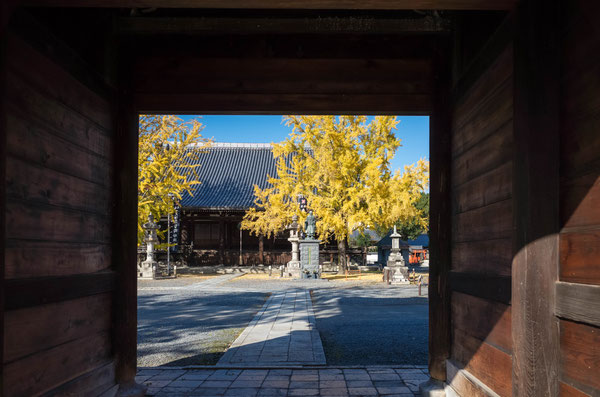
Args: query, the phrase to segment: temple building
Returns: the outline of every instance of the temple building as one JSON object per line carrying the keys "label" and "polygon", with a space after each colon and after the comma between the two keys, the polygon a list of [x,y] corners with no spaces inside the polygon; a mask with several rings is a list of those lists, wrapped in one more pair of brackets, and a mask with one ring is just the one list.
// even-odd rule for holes
{"label": "temple building", "polygon": [[207,265],[211,264],[238,265],[262,264],[267,265],[281,265],[290,260],[290,245],[285,234],[269,239],[251,235],[248,231],[240,229],[240,224],[247,209],[254,205],[254,185],[263,188],[268,187],[268,176],[276,176],[276,161],[273,156],[272,144],[250,143],[214,143],[208,148],[203,148],[195,159],[200,166],[195,169],[200,184],[194,186],[191,194],[185,193],[180,203],[180,209],[175,220],[173,240],[178,242],[177,250],[189,265]]}

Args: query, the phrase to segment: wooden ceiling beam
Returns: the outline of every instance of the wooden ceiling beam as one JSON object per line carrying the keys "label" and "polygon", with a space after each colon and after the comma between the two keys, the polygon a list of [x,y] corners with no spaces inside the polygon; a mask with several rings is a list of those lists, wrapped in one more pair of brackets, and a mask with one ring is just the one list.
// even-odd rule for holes
{"label": "wooden ceiling beam", "polygon": [[187,35],[208,34],[273,34],[277,33],[294,34],[387,34],[420,33],[436,33],[449,32],[451,28],[451,21],[442,17],[426,16],[421,18],[407,19],[390,19],[359,17],[330,17],[308,18],[248,18],[202,17],[198,18],[180,17],[123,17],[119,19],[118,27],[121,34],[183,34]]}
{"label": "wooden ceiling beam", "polygon": [[516,4],[518,0],[371,0],[367,1],[363,0],[21,0],[21,5],[28,6],[53,7],[96,7],[119,8],[187,8],[238,9],[311,9],[387,10],[511,10]]}

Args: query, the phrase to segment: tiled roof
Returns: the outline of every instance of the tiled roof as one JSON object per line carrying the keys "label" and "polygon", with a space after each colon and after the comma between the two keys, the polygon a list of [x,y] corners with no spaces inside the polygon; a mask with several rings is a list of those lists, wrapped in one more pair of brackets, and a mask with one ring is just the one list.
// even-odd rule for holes
{"label": "tiled roof", "polygon": [[[412,240],[400,240],[401,246],[418,246],[429,247],[429,238],[428,234],[420,234],[416,239]],[[392,230],[388,234],[377,243],[378,246],[383,248],[388,246],[391,247],[392,243],[391,238]]]}
{"label": "tiled roof", "polygon": [[184,208],[209,209],[244,210],[254,205],[254,185],[264,188],[268,186],[267,175],[276,176],[276,162],[273,156],[271,144],[236,144],[213,143],[211,147],[200,151],[197,161],[201,165],[195,169],[201,184],[193,186],[193,195],[184,194],[180,205]]}

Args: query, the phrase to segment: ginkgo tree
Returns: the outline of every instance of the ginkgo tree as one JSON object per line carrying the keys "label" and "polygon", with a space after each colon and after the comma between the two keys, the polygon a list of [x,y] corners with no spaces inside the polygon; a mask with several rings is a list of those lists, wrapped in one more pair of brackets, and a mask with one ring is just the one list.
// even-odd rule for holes
{"label": "ginkgo tree", "polygon": [[142,225],[148,221],[149,214],[153,215],[155,220],[160,220],[162,216],[172,215],[175,211],[175,206],[181,199],[184,192],[191,192],[192,187],[199,183],[195,169],[200,166],[196,158],[201,152],[202,148],[210,145],[211,141],[202,137],[201,132],[204,127],[198,119],[193,119],[185,121],[175,115],[141,115],[139,119],[138,164],[138,245],[143,241],[144,233]]}
{"label": "ginkgo tree", "polygon": [[401,143],[394,133],[399,120],[391,116],[377,116],[369,120],[366,116],[285,116],[284,120],[286,125],[292,128],[289,138],[281,143],[273,145],[273,153],[277,161],[277,175],[269,177],[270,186],[263,189],[255,186],[255,206],[246,212],[241,226],[255,234],[269,236],[282,231],[292,220],[293,215],[297,215],[302,226],[306,217],[297,204],[297,198],[303,196],[307,198],[309,207],[317,218],[317,234],[322,241],[334,239],[338,244],[339,271],[344,272],[346,268],[346,248],[348,236],[355,230],[363,230],[368,227],[389,227],[398,221],[419,218],[420,214],[413,205],[428,184],[428,164],[424,159],[400,172],[392,172],[390,162]]}

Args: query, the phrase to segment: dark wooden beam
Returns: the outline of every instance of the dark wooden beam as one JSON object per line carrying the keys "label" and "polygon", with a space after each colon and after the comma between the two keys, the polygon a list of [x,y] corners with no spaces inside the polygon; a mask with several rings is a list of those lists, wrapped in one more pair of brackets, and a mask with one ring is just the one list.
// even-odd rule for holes
{"label": "dark wooden beam", "polygon": [[226,1],[218,0],[25,0],[21,3],[26,6],[59,7],[99,7],[122,8],[194,8],[239,9],[366,9],[399,10],[429,9],[440,10],[508,10],[513,8],[518,0],[372,0],[368,1],[356,0],[230,0]]}
{"label": "dark wooden beam", "polygon": [[66,276],[18,279],[12,279],[4,281],[5,310],[14,310],[56,302],[80,298],[87,296],[110,292],[114,289],[115,274],[111,271],[105,271],[101,272]]}
{"label": "dark wooden beam", "polygon": [[560,9],[558,0],[525,0],[520,3],[515,15],[516,31],[514,45],[514,139],[513,178],[514,253],[512,271],[513,395],[541,396],[558,395],[559,361],[559,344],[558,321],[555,315],[555,283],[558,279],[559,258],[558,253],[559,213],[560,105],[560,60],[559,35]]}
{"label": "dark wooden beam", "polygon": [[113,340],[116,364],[115,379],[120,386],[118,395],[136,397],[145,395],[145,388],[135,382],[137,363],[137,199],[138,171],[137,166],[139,117],[133,105],[132,92],[130,86],[131,78],[130,59],[126,51],[119,51],[118,59],[119,65],[118,72],[119,90],[115,105],[116,122],[114,136],[114,161],[113,168],[114,190],[113,233],[113,264],[117,277],[113,308]]}
{"label": "dark wooden beam", "polygon": [[432,378],[441,381],[446,381],[446,361],[449,357],[451,340],[450,325],[450,291],[448,283],[448,276],[451,266],[451,233],[452,229],[451,208],[451,111],[452,104],[450,100],[451,80],[451,73],[449,65],[450,44],[448,40],[440,40],[435,59],[435,96],[432,115],[430,119],[430,170],[431,174],[430,195],[430,272],[429,295],[429,371]]}
{"label": "dark wooden beam", "polygon": [[484,274],[472,273],[449,272],[449,281],[451,290],[486,299],[507,304],[511,303],[511,278],[506,276],[492,276]]}
{"label": "dark wooden beam", "polygon": [[368,35],[379,34],[434,33],[449,32],[451,26],[450,20],[439,17],[427,16],[421,18],[405,19],[392,19],[361,17],[328,17],[306,18],[243,18],[209,17],[194,18],[190,17],[122,17],[118,20],[118,28],[120,33],[124,34],[147,35],[163,35],[167,34],[188,35],[256,34],[364,34]]}
{"label": "dark wooden beam", "polygon": [[556,282],[556,315],[563,318],[575,321],[593,325],[600,327],[600,286],[594,285],[581,284],[564,282]]}
{"label": "dark wooden beam", "polygon": [[[5,220],[6,208],[5,204],[6,190],[7,129],[6,110],[7,98],[6,88],[7,70],[7,33],[10,16],[12,13],[12,6],[9,1],[0,3],[0,292],[0,329],[0,357],[4,357],[4,335],[5,287],[5,261],[6,227]],[[4,374],[3,365],[0,365],[0,397],[4,396]]]}

